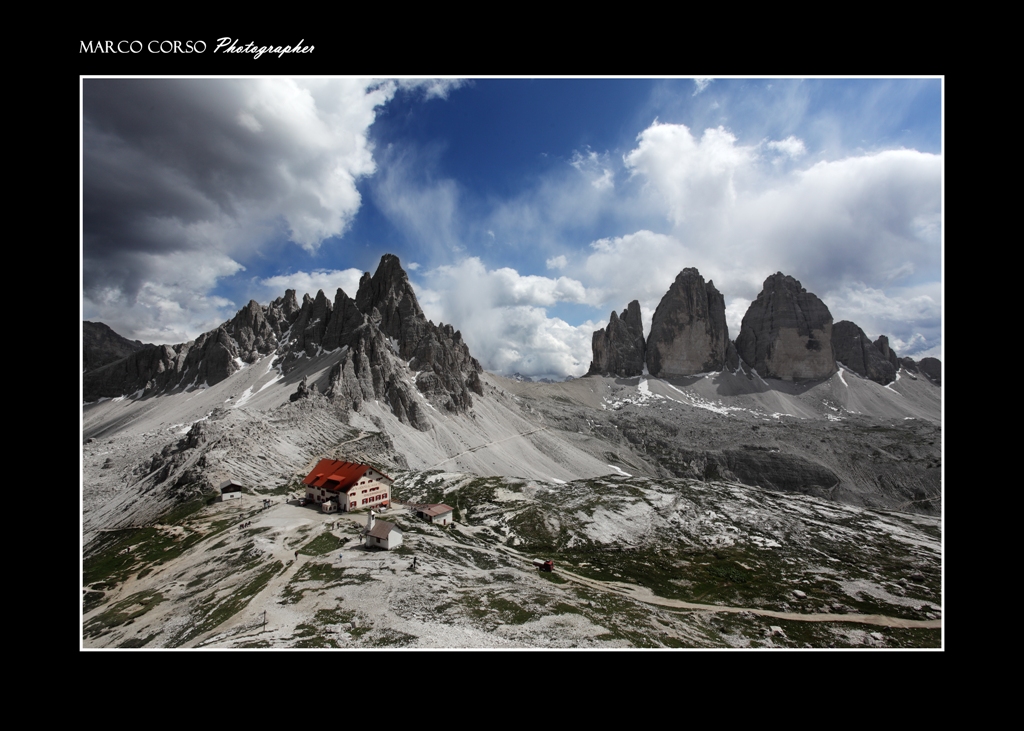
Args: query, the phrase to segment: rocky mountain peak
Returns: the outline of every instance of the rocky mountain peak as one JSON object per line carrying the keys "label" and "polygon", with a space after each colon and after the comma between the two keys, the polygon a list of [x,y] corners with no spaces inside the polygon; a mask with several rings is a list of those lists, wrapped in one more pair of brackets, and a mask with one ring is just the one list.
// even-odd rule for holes
{"label": "rocky mountain peak", "polygon": [[849,321],[840,321],[833,326],[832,339],[836,360],[859,375],[884,385],[892,382],[899,367],[898,361],[894,367],[895,355],[888,347],[888,339],[882,335],[873,344],[860,327]]}
{"label": "rocky mountain peak", "polygon": [[132,341],[120,335],[103,323],[83,321],[82,325],[83,337],[83,371],[87,372],[124,358],[146,347],[155,347],[151,344],[144,344],[139,340]]}
{"label": "rocky mountain peak", "polygon": [[627,377],[640,375],[643,371],[646,350],[639,301],[633,300],[619,316],[612,310],[608,325],[594,333],[592,339],[593,358],[588,374],[603,374]]}
{"label": "rocky mountain peak", "polygon": [[413,354],[410,348],[423,337],[423,326],[428,322],[418,303],[413,289],[397,256],[385,254],[372,278],[364,272],[356,296],[356,307],[368,317],[375,308],[380,315],[379,326],[386,336],[397,340],[402,346],[402,358],[410,358]]}
{"label": "rocky mountain peak", "polygon": [[[423,314],[407,276],[395,255],[384,255],[375,274],[364,273],[355,300],[338,288],[333,303],[321,289],[313,298],[305,294],[300,305],[294,289],[265,307],[252,300],[226,323],[186,344],[150,346],[86,375],[83,384],[86,401],[135,393],[155,395],[181,388],[217,384],[243,366],[269,354],[277,355],[276,364],[287,374],[303,359],[338,353],[325,393],[346,407],[358,409],[368,399],[390,404],[397,418],[424,430],[430,426],[415,390],[439,406],[455,413],[472,407],[471,391],[482,396],[479,361],[472,357],[460,333],[450,325],[435,326]],[[414,387],[410,385],[406,367],[418,372]],[[315,394],[314,383],[307,390]]]}
{"label": "rocky mountain peak", "polygon": [[649,372],[656,376],[682,376],[723,369],[729,362],[729,339],[726,321],[724,296],[716,289],[711,281],[705,282],[697,269],[691,267],[682,270],[661,300],[652,319],[651,330],[646,342],[646,358]]}
{"label": "rocky mountain peak", "polygon": [[767,278],[756,300],[752,302],[742,320],[741,331],[735,343],[739,356],[762,376],[791,380],[820,379],[830,376],[836,371],[832,340],[832,316],[825,304],[815,295],[806,291],[799,281],[778,271]]}
{"label": "rocky mountain peak", "polygon": [[925,357],[919,362],[915,362],[913,358],[907,357],[899,358],[899,364],[909,372],[915,374],[920,373],[927,377],[930,381],[936,385],[941,386],[942,374],[942,365],[940,360],[933,357]]}

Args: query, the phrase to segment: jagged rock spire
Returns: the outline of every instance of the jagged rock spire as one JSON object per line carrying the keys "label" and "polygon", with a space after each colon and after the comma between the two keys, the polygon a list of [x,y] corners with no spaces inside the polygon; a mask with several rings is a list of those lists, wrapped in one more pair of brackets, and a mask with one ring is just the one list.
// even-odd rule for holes
{"label": "jagged rock spire", "polygon": [[347,407],[358,408],[366,399],[387,402],[398,418],[421,429],[430,428],[423,407],[406,373],[399,372],[406,364],[418,373],[414,387],[440,408],[459,413],[472,407],[471,392],[483,395],[479,362],[471,356],[461,334],[450,325],[435,325],[426,319],[397,256],[385,255],[374,275],[364,274],[355,301],[339,288],[332,303],[322,290],[313,297],[305,295],[300,306],[293,289],[264,308],[252,300],[229,321],[189,343],[148,347],[83,376],[86,401],[132,393],[158,394],[195,385],[215,385],[244,365],[276,351],[283,372],[291,370],[302,359],[342,351],[330,374],[327,395]]}
{"label": "jagged rock spire", "polygon": [[608,326],[593,333],[592,341],[593,358],[588,374],[602,374],[628,377],[640,375],[643,371],[645,355],[645,343],[639,301],[633,300],[619,316],[612,310]]}
{"label": "jagged rock spire", "polygon": [[678,275],[662,299],[652,319],[651,330],[647,340],[647,363],[649,372],[656,376],[681,376],[720,370],[726,366],[729,347],[729,339],[726,321],[724,296],[715,288],[712,281],[705,282],[696,268],[685,268]]}

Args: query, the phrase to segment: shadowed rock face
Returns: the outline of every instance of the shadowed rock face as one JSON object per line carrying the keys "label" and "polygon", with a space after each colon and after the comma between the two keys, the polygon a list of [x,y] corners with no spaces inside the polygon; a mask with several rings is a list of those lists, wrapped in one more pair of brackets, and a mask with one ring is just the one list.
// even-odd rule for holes
{"label": "shadowed rock face", "polygon": [[656,376],[678,376],[721,370],[727,365],[729,344],[728,330],[726,325],[724,297],[709,280],[706,284],[696,268],[685,268],[677,277],[661,301],[652,319],[651,330],[647,340],[647,363],[649,372]]}
{"label": "shadowed rock face", "polygon": [[642,375],[645,358],[645,344],[639,303],[634,299],[620,315],[612,311],[608,326],[595,332],[592,339],[593,358],[588,374],[616,375],[623,377]]}
{"label": "shadowed rock face", "polygon": [[836,371],[832,339],[832,317],[826,305],[815,295],[806,291],[797,280],[780,272],[766,278],[762,291],[748,309],[744,316],[736,346],[740,358],[763,376],[791,380],[825,379]]}
{"label": "shadowed rock face", "polygon": [[128,356],[145,347],[154,347],[137,340],[133,341],[127,339],[118,334],[105,324],[83,321],[82,325],[83,337],[83,370],[87,372]]}
{"label": "shadowed rock face", "polygon": [[885,385],[894,380],[898,365],[894,365],[895,355],[888,347],[888,339],[882,335],[873,344],[860,327],[849,321],[840,321],[833,326],[832,339],[836,360],[856,373],[878,383]]}
{"label": "shadowed rock face", "polygon": [[924,375],[931,381],[937,385],[941,386],[941,380],[942,368],[940,359],[929,357],[923,358],[920,362],[916,362],[910,357],[899,358],[899,364],[911,373],[920,373]]}

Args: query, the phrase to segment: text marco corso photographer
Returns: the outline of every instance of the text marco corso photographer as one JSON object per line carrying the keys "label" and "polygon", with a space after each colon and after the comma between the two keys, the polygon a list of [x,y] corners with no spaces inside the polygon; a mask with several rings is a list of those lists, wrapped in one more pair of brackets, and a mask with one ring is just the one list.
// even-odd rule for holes
{"label": "text marco corso photographer", "polygon": [[[145,42],[139,40],[101,41],[92,41],[80,41],[80,53],[135,54],[146,52],[154,54],[202,54],[210,47],[205,40],[153,40]],[[213,53],[250,53],[255,59],[265,54],[273,54],[279,57],[291,53],[310,53],[315,49],[313,45],[303,46],[304,39],[294,45],[284,46],[260,46],[253,42],[240,46],[238,40],[227,37],[217,38],[217,45],[211,49]]]}

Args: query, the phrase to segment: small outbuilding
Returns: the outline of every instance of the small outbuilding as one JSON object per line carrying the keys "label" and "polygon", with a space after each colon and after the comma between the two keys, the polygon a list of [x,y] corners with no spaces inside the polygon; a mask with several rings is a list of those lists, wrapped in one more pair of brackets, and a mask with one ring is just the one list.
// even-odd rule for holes
{"label": "small outbuilding", "polygon": [[417,516],[430,522],[444,526],[450,525],[453,521],[453,516],[454,508],[445,504],[422,504],[415,507]]}
{"label": "small outbuilding", "polygon": [[367,525],[363,532],[365,539],[365,547],[370,548],[380,548],[386,550],[390,550],[401,545],[403,532],[396,525],[386,521],[377,520],[372,509],[368,516]]}
{"label": "small outbuilding", "polygon": [[240,499],[242,494],[243,487],[238,483],[229,479],[221,483],[218,487],[221,494],[220,499],[222,502],[234,499]]}

